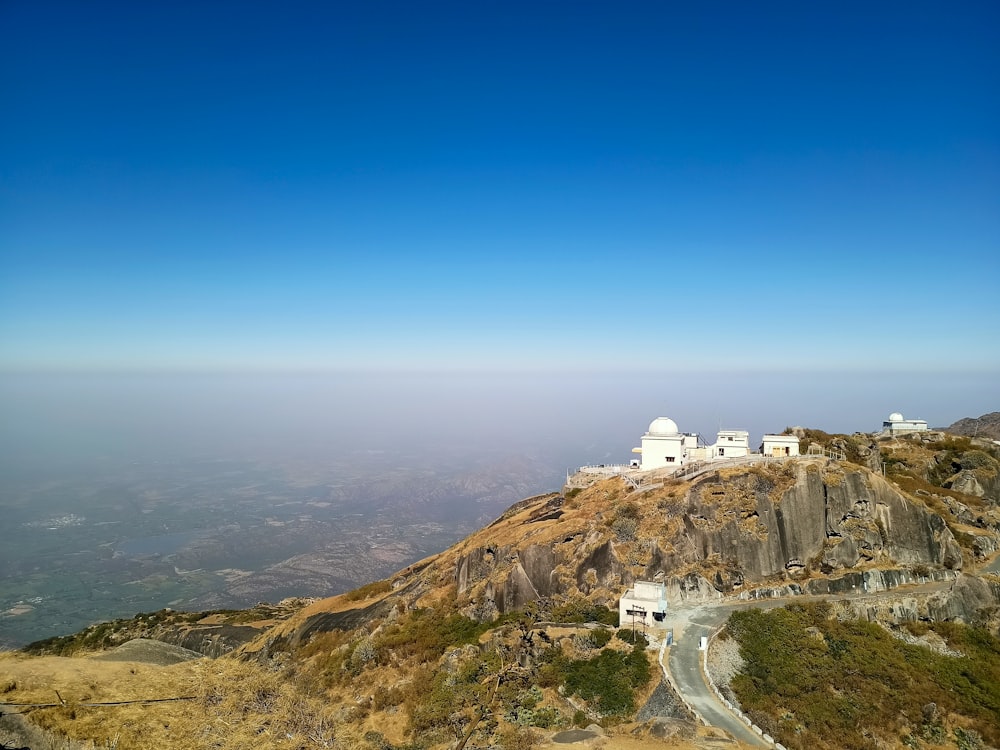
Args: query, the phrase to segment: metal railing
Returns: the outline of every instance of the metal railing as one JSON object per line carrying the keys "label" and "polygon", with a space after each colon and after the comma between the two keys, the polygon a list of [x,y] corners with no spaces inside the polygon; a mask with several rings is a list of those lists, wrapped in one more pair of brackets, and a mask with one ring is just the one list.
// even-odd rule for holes
{"label": "metal railing", "polygon": [[586,488],[594,480],[573,482],[572,476],[585,475],[604,478],[620,476],[624,479],[635,489],[650,489],[661,486],[664,478],[690,480],[707,473],[721,469],[745,465],[780,462],[798,458],[825,458],[838,461],[846,460],[845,452],[837,449],[811,445],[805,454],[794,456],[774,456],[757,453],[751,453],[745,456],[726,458],[712,458],[694,461],[684,464],[666,476],[664,467],[647,473],[630,464],[605,464],[582,466],[572,475],[567,471],[566,486],[570,488]]}

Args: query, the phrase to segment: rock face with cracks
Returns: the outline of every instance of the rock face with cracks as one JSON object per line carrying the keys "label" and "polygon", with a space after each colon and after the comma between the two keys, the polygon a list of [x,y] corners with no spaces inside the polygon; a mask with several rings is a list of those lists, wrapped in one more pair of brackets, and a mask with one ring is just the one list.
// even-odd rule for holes
{"label": "rock face with cracks", "polygon": [[[871,567],[893,568],[915,566],[959,571],[963,563],[962,550],[943,518],[876,474],[858,466],[802,461],[714,473],[688,484],[673,483],[671,490],[625,495],[610,507],[584,519],[567,507],[553,519],[554,499],[547,499],[546,510],[552,520],[538,540],[517,544],[469,546],[458,555],[453,570],[458,594],[471,597],[480,613],[504,613],[538,599],[581,596],[610,604],[637,579],[664,581],[671,601],[705,601],[739,590],[766,584]],[[628,539],[615,538],[614,509],[626,502],[637,519],[637,533]]]}
{"label": "rock face with cracks", "polygon": [[[465,616],[485,623],[538,602],[543,613],[565,603],[578,615],[583,604],[617,608],[620,597],[639,579],[663,582],[669,606],[709,602],[732,596],[748,598],[799,593],[829,594],[884,590],[906,583],[955,580],[966,562],[1000,546],[1000,510],[979,504],[974,527],[961,520],[969,509],[955,492],[948,498],[926,492],[911,494],[861,465],[804,457],[719,470],[689,481],[669,480],[649,491],[637,492],[621,478],[604,479],[585,489],[530,498],[513,505],[500,518],[453,547],[395,575],[384,595],[343,608],[318,602],[269,636],[274,645],[304,643],[318,632],[354,629],[371,620],[450,599]],[[977,609],[977,598],[971,595],[941,608]]]}

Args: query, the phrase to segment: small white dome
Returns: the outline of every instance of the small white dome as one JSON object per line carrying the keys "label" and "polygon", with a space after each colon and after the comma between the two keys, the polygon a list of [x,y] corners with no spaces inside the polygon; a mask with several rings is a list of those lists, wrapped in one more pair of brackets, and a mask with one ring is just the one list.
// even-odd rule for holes
{"label": "small white dome", "polygon": [[650,423],[648,431],[649,435],[677,435],[679,431],[675,422],[671,419],[667,417],[659,417]]}
{"label": "small white dome", "polygon": [[900,412],[895,412],[891,414],[890,413],[888,421],[893,422],[900,422],[904,420],[903,416]]}

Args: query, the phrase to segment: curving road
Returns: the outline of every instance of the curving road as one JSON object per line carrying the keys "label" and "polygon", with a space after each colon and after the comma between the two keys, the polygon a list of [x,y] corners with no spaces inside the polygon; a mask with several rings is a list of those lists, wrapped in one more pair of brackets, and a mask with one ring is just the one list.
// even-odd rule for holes
{"label": "curving road", "polygon": [[[896,587],[887,591],[854,594],[804,595],[762,600],[711,603],[673,609],[670,614],[670,622],[674,630],[674,640],[664,666],[674,687],[685,702],[705,724],[718,728],[751,747],[772,747],[720,701],[710,687],[702,668],[702,653],[699,647],[702,636],[709,638],[722,627],[732,612],[749,608],[770,609],[784,606],[794,602],[852,599],[873,599],[919,593],[930,593],[952,585],[952,580],[931,583]],[[993,562],[979,572],[994,572],[1000,569],[1000,555]]]}
{"label": "curving road", "polygon": [[702,653],[699,647],[701,637],[711,637],[726,621],[733,611],[751,606],[782,606],[784,599],[760,602],[709,606],[674,611],[674,643],[670,648],[666,666],[677,691],[705,724],[721,729],[736,739],[752,747],[771,747],[721,702],[709,686],[702,669]]}

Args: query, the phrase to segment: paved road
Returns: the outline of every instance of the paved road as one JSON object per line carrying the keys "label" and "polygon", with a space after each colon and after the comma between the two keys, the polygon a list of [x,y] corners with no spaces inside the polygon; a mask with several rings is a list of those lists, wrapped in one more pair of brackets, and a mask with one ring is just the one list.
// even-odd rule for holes
{"label": "paved road", "polygon": [[[708,725],[724,730],[735,738],[753,747],[771,747],[726,707],[716,696],[709,686],[702,670],[702,653],[699,649],[701,637],[711,637],[725,622],[733,611],[754,607],[762,609],[778,608],[794,602],[842,599],[870,599],[928,593],[953,585],[951,580],[917,585],[902,586],[886,591],[867,593],[786,597],[762,600],[713,603],[688,607],[679,607],[671,611],[671,624],[674,629],[674,643],[670,648],[666,666],[675,686],[682,697]],[[985,569],[990,572],[1000,569],[1000,555]]]}
{"label": "paved road", "polygon": [[[771,747],[720,702],[708,685],[702,670],[702,653],[699,648],[701,637],[709,637],[720,628],[734,610],[750,606],[745,604],[698,607],[687,610],[675,610],[674,643],[670,648],[667,660],[667,667],[678,691],[699,716],[709,725],[723,730],[738,740],[752,747]],[[756,602],[765,606],[772,602]],[[772,606],[781,606],[777,601]]]}

